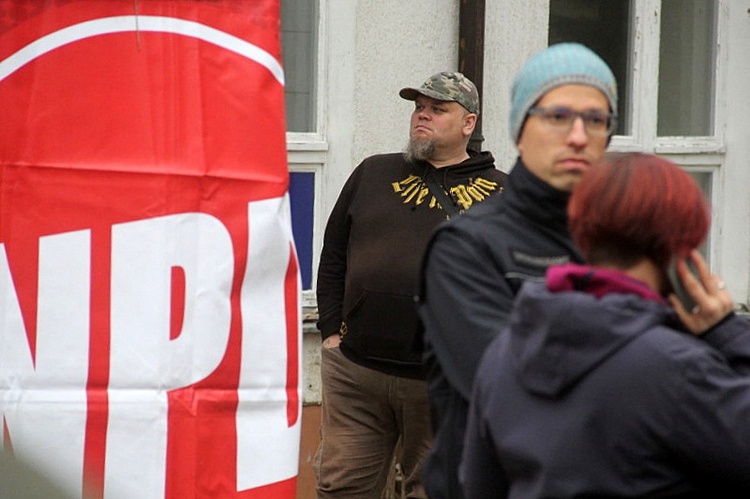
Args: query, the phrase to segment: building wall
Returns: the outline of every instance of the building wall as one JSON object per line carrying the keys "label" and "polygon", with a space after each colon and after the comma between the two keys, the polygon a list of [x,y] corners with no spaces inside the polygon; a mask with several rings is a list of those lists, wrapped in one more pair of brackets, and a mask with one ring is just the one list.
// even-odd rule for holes
{"label": "building wall", "polygon": [[484,110],[483,123],[483,131],[485,138],[483,148],[492,151],[499,168],[507,172],[516,159],[516,151],[508,130],[508,122],[511,82],[516,72],[531,55],[547,46],[547,30],[549,11],[548,1],[533,0],[526,2],[501,1],[497,2],[486,2],[485,55],[483,101]]}
{"label": "building wall", "polygon": [[720,42],[722,49],[720,62],[722,66],[720,111],[717,125],[722,128],[726,150],[725,165],[719,180],[721,195],[714,205],[714,223],[719,225],[723,234],[722,242],[717,249],[713,269],[721,274],[737,302],[748,304],[750,292],[750,274],[749,270],[750,254],[750,196],[747,191],[750,184],[750,93],[746,84],[750,79],[750,57],[747,52],[750,42],[750,0],[733,0],[723,3],[720,21],[724,27]]}

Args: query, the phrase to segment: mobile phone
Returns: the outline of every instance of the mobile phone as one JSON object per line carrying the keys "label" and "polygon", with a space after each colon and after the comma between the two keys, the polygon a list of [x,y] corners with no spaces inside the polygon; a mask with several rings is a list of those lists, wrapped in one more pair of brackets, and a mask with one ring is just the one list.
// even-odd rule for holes
{"label": "mobile phone", "polygon": [[[686,291],[678,275],[676,267],[677,259],[675,258],[670,263],[667,268],[667,275],[673,291],[682,304],[686,311],[692,311],[696,304],[692,297]],[[700,279],[691,259],[688,258],[684,260],[691,274],[700,282]]]}

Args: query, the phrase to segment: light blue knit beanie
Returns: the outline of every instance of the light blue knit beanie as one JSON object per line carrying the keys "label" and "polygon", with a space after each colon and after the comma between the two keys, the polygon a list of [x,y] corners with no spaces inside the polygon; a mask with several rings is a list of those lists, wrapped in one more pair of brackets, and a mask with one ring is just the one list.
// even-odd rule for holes
{"label": "light blue knit beanie", "polygon": [[592,86],[600,90],[607,97],[612,113],[617,113],[617,87],[615,77],[606,63],[593,51],[580,43],[560,43],[548,47],[532,56],[517,73],[514,79],[511,92],[511,109],[509,123],[511,136],[514,142],[518,141],[522,126],[529,110],[542,96],[554,88],[569,84],[579,84]]}

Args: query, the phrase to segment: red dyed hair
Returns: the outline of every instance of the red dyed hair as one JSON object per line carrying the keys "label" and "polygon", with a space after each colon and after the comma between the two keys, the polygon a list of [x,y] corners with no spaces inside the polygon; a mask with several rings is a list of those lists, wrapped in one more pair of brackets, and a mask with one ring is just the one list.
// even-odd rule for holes
{"label": "red dyed hair", "polygon": [[702,191],[692,177],[672,162],[654,155],[638,153],[608,154],[586,173],[574,190],[568,206],[569,228],[574,241],[590,264],[613,263],[627,268],[645,256],[663,268],[667,265],[673,256],[684,257],[704,241],[710,224],[709,211]]}

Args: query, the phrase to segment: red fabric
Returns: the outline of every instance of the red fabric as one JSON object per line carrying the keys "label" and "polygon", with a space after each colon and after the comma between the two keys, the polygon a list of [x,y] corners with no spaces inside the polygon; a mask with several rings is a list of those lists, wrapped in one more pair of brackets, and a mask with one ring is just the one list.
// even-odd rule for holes
{"label": "red fabric", "polygon": [[[40,237],[80,230],[91,230],[91,326],[86,433],[83,482],[91,497],[102,496],[106,463],[108,386],[110,369],[110,277],[112,225],[194,211],[214,216],[228,229],[235,258],[231,300],[232,319],[226,357],[210,376],[192,386],[170,392],[166,497],[294,497],[296,478],[254,490],[236,492],[235,423],[242,329],[239,294],[248,254],[248,206],[250,202],[284,196],[288,186],[282,80],[267,67],[236,52],[194,36],[144,30],[131,30],[76,37],[28,60],[0,78],[0,240],[5,246],[28,336],[30,351],[35,355]],[[118,16],[150,16],[199,23],[208,34],[216,31],[262,49],[277,63],[281,58],[278,0],[189,1],[185,0],[62,0],[36,1],[0,0],[0,69],[29,46],[63,30]],[[297,264],[291,247],[286,279],[288,366],[288,426],[298,422],[297,309],[296,294]],[[173,269],[171,339],[180,337],[186,276],[177,268]]]}

